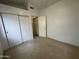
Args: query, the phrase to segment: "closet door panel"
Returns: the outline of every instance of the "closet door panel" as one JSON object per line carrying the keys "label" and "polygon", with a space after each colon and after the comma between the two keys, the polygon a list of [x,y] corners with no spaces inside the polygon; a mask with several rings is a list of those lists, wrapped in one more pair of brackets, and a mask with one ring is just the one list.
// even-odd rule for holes
{"label": "closet door panel", "polygon": [[30,32],[29,26],[30,27],[29,21],[29,17],[21,16],[19,16],[21,28],[22,33],[23,41],[24,42],[30,39],[31,36],[30,35],[29,36]]}
{"label": "closet door panel", "polygon": [[10,47],[16,46],[17,45],[21,43],[22,43],[20,30],[19,25],[18,16],[14,15],[6,14],[2,14],[5,27],[7,36],[9,41]]}
{"label": "closet door panel", "polygon": [[2,46],[3,50],[5,50],[9,49],[9,47],[7,39],[5,33],[3,26],[2,20],[0,15],[0,37],[1,35],[0,39]]}

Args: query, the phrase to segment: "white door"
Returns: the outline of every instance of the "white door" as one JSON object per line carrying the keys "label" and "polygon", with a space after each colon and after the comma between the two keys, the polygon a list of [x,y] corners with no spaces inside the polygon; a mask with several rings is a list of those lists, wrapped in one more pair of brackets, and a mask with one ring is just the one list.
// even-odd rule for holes
{"label": "white door", "polygon": [[2,14],[5,27],[7,36],[9,41],[10,47],[16,46],[17,45],[21,43],[22,43],[22,41],[20,31],[19,25],[18,16],[9,14]]}
{"label": "white door", "polygon": [[1,35],[0,39],[2,46],[3,50],[5,50],[9,49],[8,41],[7,41],[5,33],[3,26],[2,20],[0,15],[0,37]]}
{"label": "white door", "polygon": [[24,42],[31,39],[29,38],[31,37],[30,34],[30,28],[29,17],[21,16],[19,16],[21,28],[23,41]]}
{"label": "white door", "polygon": [[38,18],[38,22],[39,32],[39,36],[44,37],[46,37],[46,16],[39,16]]}

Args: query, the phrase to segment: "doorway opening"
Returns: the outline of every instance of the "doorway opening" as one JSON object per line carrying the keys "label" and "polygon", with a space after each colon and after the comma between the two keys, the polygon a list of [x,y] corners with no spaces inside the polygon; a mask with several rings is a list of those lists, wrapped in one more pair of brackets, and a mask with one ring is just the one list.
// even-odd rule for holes
{"label": "doorway opening", "polygon": [[39,37],[39,32],[38,21],[38,16],[32,16],[32,24],[33,36],[34,38]]}
{"label": "doorway opening", "polygon": [[47,17],[45,16],[32,16],[32,26],[33,34],[33,38],[42,37],[48,38],[47,37]]}

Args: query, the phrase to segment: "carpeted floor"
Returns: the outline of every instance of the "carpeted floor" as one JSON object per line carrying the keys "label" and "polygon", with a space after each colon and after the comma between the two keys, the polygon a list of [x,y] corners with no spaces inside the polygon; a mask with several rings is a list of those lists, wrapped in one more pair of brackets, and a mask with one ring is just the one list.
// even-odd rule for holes
{"label": "carpeted floor", "polygon": [[40,38],[36,38],[36,39],[28,41],[20,45],[9,50],[5,52],[5,55],[11,56],[7,58],[3,58],[5,59],[79,59],[79,48],[77,47],[76,47],[66,44],[56,41],[52,39]]}

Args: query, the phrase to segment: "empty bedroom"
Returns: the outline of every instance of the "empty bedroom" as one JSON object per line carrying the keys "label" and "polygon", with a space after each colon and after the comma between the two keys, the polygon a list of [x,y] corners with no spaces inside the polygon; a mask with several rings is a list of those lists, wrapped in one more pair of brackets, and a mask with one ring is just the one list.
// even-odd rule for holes
{"label": "empty bedroom", "polygon": [[0,59],[79,59],[79,1],[77,0],[0,0]]}

